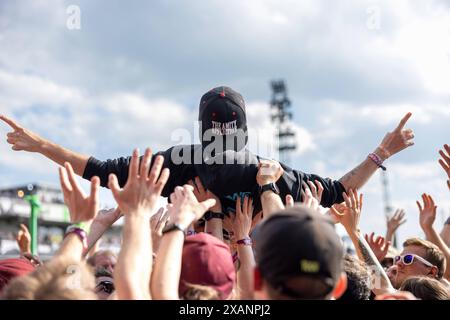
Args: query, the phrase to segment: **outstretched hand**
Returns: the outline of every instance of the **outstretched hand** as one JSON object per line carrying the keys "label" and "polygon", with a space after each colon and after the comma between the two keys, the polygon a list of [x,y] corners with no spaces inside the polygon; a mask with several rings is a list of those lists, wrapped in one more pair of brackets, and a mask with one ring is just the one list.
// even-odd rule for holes
{"label": "outstretched hand", "polygon": [[138,148],[134,150],[130,164],[128,178],[124,188],[120,188],[118,182],[117,178],[113,173],[109,177],[109,181],[108,185],[112,192],[115,199],[118,204],[120,209],[125,215],[143,214],[149,217],[155,212],[155,208],[159,197],[169,177],[169,168],[162,169],[164,158],[159,155],[155,158],[153,165],[150,170],[152,154],[151,150],[147,147],[139,169],[139,153]]}
{"label": "outstretched hand", "polygon": [[374,233],[372,232],[370,236],[370,238],[366,233],[365,238],[365,239],[369,245],[376,257],[379,262],[381,262],[386,256],[388,252],[389,248],[391,244],[390,241],[385,241],[385,237],[379,236],[375,239],[374,238]]}
{"label": "outstretched hand", "polygon": [[31,253],[31,236],[28,229],[24,224],[20,224],[20,229],[17,234],[16,239],[16,241],[19,247],[20,252],[22,255],[26,253]]}
{"label": "outstretched hand", "polygon": [[64,197],[64,201],[69,210],[70,220],[73,223],[83,222],[91,224],[99,208],[99,191],[100,179],[95,175],[91,180],[91,191],[89,196],[87,196],[76,180],[75,174],[70,163],[66,162],[63,167],[59,168],[60,181]]}
{"label": "outstretched hand", "polygon": [[395,233],[398,228],[408,220],[404,219],[405,213],[406,212],[402,209],[397,209],[394,214],[390,217],[388,216],[386,217],[387,221],[387,226],[388,232]]}
{"label": "outstretched hand", "polygon": [[377,150],[377,154],[384,159],[386,159],[408,147],[414,145],[413,139],[415,135],[411,129],[404,129],[405,125],[413,113],[408,112],[401,120],[397,127],[393,131],[386,134],[379,146]]}
{"label": "outstretched hand", "polygon": [[7,142],[12,145],[12,150],[20,151],[21,150],[32,152],[38,152],[40,147],[44,141],[41,137],[29,130],[22,127],[18,123],[11,119],[3,115],[0,115],[0,119],[9,125],[14,131],[7,133]]}
{"label": "outstretched hand", "polygon": [[168,207],[168,213],[170,216],[171,222],[182,225],[185,229],[194,222],[201,218],[205,213],[205,212],[216,204],[216,200],[211,198],[212,199],[207,199],[201,202],[199,202],[195,196],[193,191],[193,187],[189,185],[181,186],[177,186],[174,191],[170,196],[171,206]]}
{"label": "outstretched hand", "polygon": [[359,232],[359,223],[362,206],[363,198],[363,194],[360,194],[358,200],[358,192],[350,189],[348,195],[344,191],[343,196],[345,203],[337,204],[333,205],[330,209],[337,221],[341,223],[344,226],[348,233]]}
{"label": "outstretched hand", "polygon": [[437,206],[435,204],[433,198],[429,195],[424,193],[422,196],[423,204],[423,208],[419,201],[416,201],[417,205],[419,209],[419,219],[421,228],[425,231],[432,229],[434,221],[435,221],[436,217]]}
{"label": "outstretched hand", "polygon": [[442,167],[446,173],[449,179],[448,181],[447,179],[447,185],[450,191],[450,146],[446,144],[444,146],[444,150],[439,150],[439,154],[441,155],[442,159],[439,159],[439,163]]}

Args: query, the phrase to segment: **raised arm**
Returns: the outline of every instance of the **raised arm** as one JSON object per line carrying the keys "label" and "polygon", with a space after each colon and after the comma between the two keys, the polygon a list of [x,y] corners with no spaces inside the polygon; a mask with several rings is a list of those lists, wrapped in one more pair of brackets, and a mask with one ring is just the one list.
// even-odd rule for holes
{"label": "raised arm", "polygon": [[205,232],[212,235],[222,241],[223,241],[223,220],[225,216],[222,210],[221,202],[217,196],[209,190],[205,189],[199,177],[195,177],[195,181],[191,180],[187,183],[192,186],[194,194],[199,202],[201,202],[207,199],[211,199],[211,198],[216,200],[216,204],[206,213],[204,217],[206,221],[205,224]]}
{"label": "raised arm", "polygon": [[65,257],[73,259],[77,261],[81,260],[84,254],[87,250],[87,235],[93,220],[98,211],[99,203],[99,197],[98,193],[99,185],[99,181],[98,177],[93,177],[91,183],[91,192],[88,197],[78,183],[72,167],[69,163],[65,163],[64,166],[59,168],[60,181],[64,197],[64,201],[69,210],[70,220],[73,225],[68,228],[68,232],[59,250],[54,258]]}
{"label": "raised arm", "polygon": [[118,205],[125,217],[123,231],[123,237],[122,246],[114,272],[114,279],[118,299],[137,299],[141,300],[152,298],[149,290],[152,267],[152,248],[150,224],[150,217],[154,214],[158,199],[169,177],[169,172],[167,168],[162,171],[163,161],[163,156],[157,156],[149,172],[152,155],[150,149],[146,150],[140,166],[138,149],[133,154],[129,169],[129,178],[123,189],[120,188],[116,176],[112,173],[109,180],[109,186]]}
{"label": "raised arm", "polygon": [[394,214],[391,217],[387,216],[386,217],[387,228],[385,240],[390,242],[392,243],[393,242],[393,238],[396,231],[400,226],[406,222],[406,219],[404,219],[405,215],[405,211],[402,209],[397,209]]}
{"label": "raised arm", "polygon": [[236,203],[236,214],[233,223],[233,231],[235,236],[239,261],[239,268],[237,271],[237,278],[238,300],[252,300],[254,297],[254,275],[253,273],[255,265],[255,261],[252,246],[252,241],[249,235],[252,226],[253,206],[252,198],[248,199],[247,195],[244,199],[242,206],[240,198],[239,196]]}
{"label": "raised arm", "polygon": [[342,194],[345,200],[345,204],[340,204],[334,205],[331,209],[337,220],[343,225],[352,241],[357,253],[359,259],[365,263],[372,275],[372,290],[376,295],[380,294],[393,292],[394,289],[388,277],[380,263],[361,233],[359,229],[359,222],[362,205],[362,193],[358,199],[358,194],[352,190],[349,190],[349,197],[346,193]]}
{"label": "raised arm", "polygon": [[0,115],[0,119],[9,125],[14,131],[7,133],[7,142],[12,145],[12,150],[19,151],[24,151],[40,153],[51,160],[62,166],[66,162],[70,163],[73,169],[76,174],[82,176],[90,157],[67,149],[39,136],[35,133],[21,126],[13,120],[3,115]]}
{"label": "raised arm", "polygon": [[[414,136],[412,129],[403,129],[406,123],[412,114],[409,111],[403,118],[395,129],[391,132],[387,133],[382,141],[372,154],[372,156],[377,157],[382,162],[386,160],[395,154],[414,144],[413,140]],[[346,190],[360,189],[369,179],[378,168],[378,166],[372,158],[367,157],[364,161],[355,168],[346,174],[339,180]]]}
{"label": "raised arm", "polygon": [[[257,174],[256,178],[257,182],[260,187],[266,186],[270,184],[274,185],[283,174],[284,170],[279,163],[273,160],[261,160]],[[266,219],[270,216],[276,212],[284,209],[284,205],[279,195],[272,190],[268,190],[262,192],[260,196],[263,212],[264,219]]]}
{"label": "raised arm", "polygon": [[160,245],[158,256],[155,263],[151,284],[151,291],[154,299],[165,300],[179,300],[178,290],[181,272],[182,256],[185,232],[189,225],[201,218],[208,209],[215,205],[215,199],[208,199],[199,203],[193,192],[193,187],[189,185],[175,187],[175,192],[170,195],[171,205],[168,210],[170,217],[170,223],[164,231]]}
{"label": "raised arm", "polygon": [[425,234],[427,240],[433,243],[439,247],[445,256],[446,262],[447,267],[445,271],[444,276],[447,280],[450,279],[450,250],[439,234],[433,226],[434,222],[436,218],[436,214],[437,208],[431,195],[426,194],[422,194],[423,208],[419,201],[416,202],[419,209],[419,213],[420,225]]}

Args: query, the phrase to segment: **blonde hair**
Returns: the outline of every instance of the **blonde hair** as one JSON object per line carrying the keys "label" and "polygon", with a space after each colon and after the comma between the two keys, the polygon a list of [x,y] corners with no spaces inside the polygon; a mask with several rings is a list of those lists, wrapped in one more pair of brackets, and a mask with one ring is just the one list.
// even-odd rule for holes
{"label": "blonde hair", "polygon": [[34,272],[28,275],[16,278],[4,289],[2,298],[8,300],[93,300],[98,298],[94,292],[95,281],[92,273],[85,263],[69,259],[63,259],[59,258],[51,261],[35,270]]}
{"label": "blonde hair", "polygon": [[186,283],[187,290],[183,293],[182,299],[187,300],[220,300],[218,292],[214,289],[208,286]]}
{"label": "blonde hair", "polygon": [[426,240],[418,238],[411,238],[406,240],[403,244],[404,248],[408,246],[418,246],[424,248],[426,251],[425,257],[421,257],[428,261],[434,265],[438,268],[437,278],[440,279],[443,277],[444,272],[446,268],[446,263],[444,255],[440,249],[434,244]]}

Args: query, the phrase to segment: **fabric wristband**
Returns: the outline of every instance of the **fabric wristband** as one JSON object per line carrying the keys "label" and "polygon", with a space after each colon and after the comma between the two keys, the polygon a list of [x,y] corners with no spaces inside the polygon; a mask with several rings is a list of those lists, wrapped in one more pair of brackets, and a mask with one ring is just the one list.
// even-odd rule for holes
{"label": "fabric wristband", "polygon": [[80,239],[83,245],[83,248],[86,249],[88,248],[87,233],[84,229],[78,227],[77,224],[73,224],[75,225],[70,225],[66,230],[64,238],[65,237],[72,233],[76,234]]}
{"label": "fabric wristband", "polygon": [[252,244],[252,239],[249,237],[247,237],[236,241],[236,244],[239,245],[246,245],[251,246]]}
{"label": "fabric wristband", "polygon": [[375,153],[370,153],[368,156],[376,165],[384,171],[386,171],[386,167],[382,165],[383,162],[381,158]]}

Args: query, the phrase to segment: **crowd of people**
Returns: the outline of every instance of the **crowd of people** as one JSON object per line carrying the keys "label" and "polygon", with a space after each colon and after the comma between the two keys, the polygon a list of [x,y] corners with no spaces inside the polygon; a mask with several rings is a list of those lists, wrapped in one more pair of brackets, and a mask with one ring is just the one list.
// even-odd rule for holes
{"label": "crowd of people", "polygon": [[[59,164],[59,175],[65,203],[69,210],[71,223],[57,252],[51,259],[43,262],[30,253],[28,230],[23,225],[16,239],[22,252],[20,258],[0,260],[0,299],[97,299],[124,300],[130,299],[183,300],[335,299],[346,300],[450,300],[450,267],[450,218],[441,231],[436,230],[435,223],[437,206],[432,196],[425,192],[418,201],[419,223],[426,239],[412,237],[403,242],[401,249],[392,246],[394,232],[405,222],[405,212],[400,210],[387,220],[386,235],[364,234],[359,227],[360,218],[364,211],[361,188],[377,169],[385,170],[384,161],[412,144],[413,131],[404,127],[412,114],[407,114],[393,131],[388,133],[377,147],[361,164],[337,181],[294,170],[281,163],[251,154],[246,147],[247,139],[245,105],[241,95],[228,87],[219,87],[207,92],[200,101],[199,119],[203,124],[203,138],[208,132],[216,138],[243,138],[244,144],[224,144],[205,155],[209,145],[204,137],[199,145],[172,148],[165,152],[153,154],[148,148],[141,157],[137,148],[130,157],[102,161],[73,152],[44,139],[5,116],[0,116],[13,130],[7,137],[13,149],[40,153]],[[118,255],[108,250],[98,250],[95,245],[106,231],[122,216],[124,220],[121,246]],[[117,209],[99,210],[99,186],[109,187],[117,204]],[[336,232],[336,223],[344,227],[355,248],[355,256],[345,252],[342,241]],[[450,146],[446,145],[440,151],[439,162],[448,177],[447,184],[450,191]],[[90,193],[85,193],[77,180],[77,174],[91,181]],[[168,197],[168,205],[158,208],[160,196]],[[175,163],[173,154],[190,161]],[[202,152],[200,164],[195,161],[198,151]],[[226,163],[216,162],[218,158],[227,159]]]}

